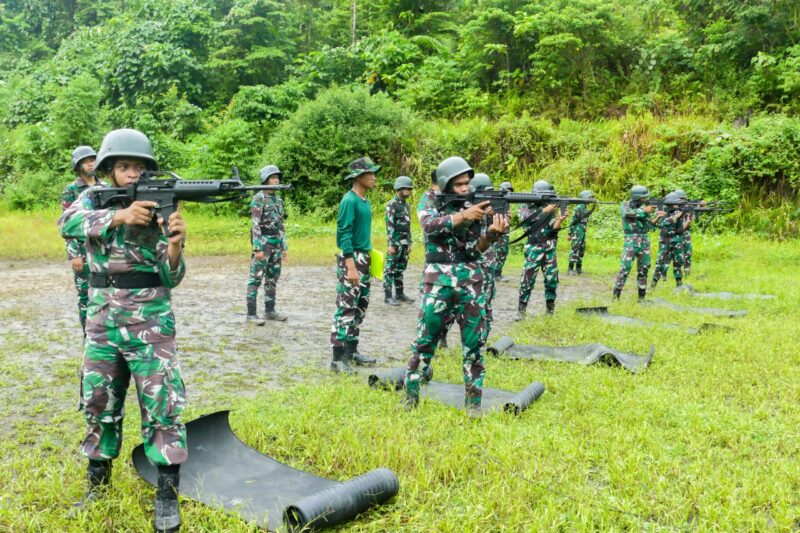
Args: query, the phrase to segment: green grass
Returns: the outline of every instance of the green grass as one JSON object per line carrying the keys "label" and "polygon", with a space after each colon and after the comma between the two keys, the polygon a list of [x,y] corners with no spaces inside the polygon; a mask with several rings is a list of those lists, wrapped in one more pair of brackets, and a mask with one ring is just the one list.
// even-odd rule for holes
{"label": "green grass", "polygon": [[[342,531],[584,531],[588,530],[639,531],[789,531],[800,527],[799,401],[800,275],[800,243],[776,243],[735,236],[696,236],[694,284],[697,290],[770,293],[779,296],[775,301],[716,301],[671,294],[672,278],[654,293],[679,304],[749,310],[746,318],[726,319],[637,306],[631,278],[621,301],[611,311],[652,321],[697,326],[706,321],[731,326],[733,331],[716,330],[693,336],[669,330],[613,326],[572,312],[580,303],[562,304],[554,317],[536,317],[512,328],[517,343],[568,345],[599,341],[623,350],[645,353],[653,343],[657,348],[651,367],[636,376],[618,368],[488,358],[486,386],[517,390],[537,379],[547,386],[542,398],[518,418],[503,413],[469,421],[462,413],[427,401],[412,415],[398,409],[399,396],[366,387],[365,378],[318,377],[310,367],[290,376],[269,376],[274,353],[253,350],[253,357],[264,365],[264,372],[226,376],[210,371],[190,384],[186,421],[213,410],[233,408],[232,425],[242,441],[290,465],[333,479],[345,479],[384,465],[399,475],[401,489],[397,499],[358,518]],[[152,490],[136,476],[128,458],[139,440],[136,409],[130,397],[122,459],[115,464],[113,491],[104,502],[76,520],[64,518],[68,506],[82,495],[84,462],[75,445],[83,432],[82,418],[74,409],[78,353],[72,363],[52,364],[45,373],[25,371],[41,350],[41,342],[12,336],[0,349],[0,458],[0,528],[6,531],[147,531],[152,513]],[[251,531],[246,522],[184,499],[185,531]],[[619,242],[590,241],[585,267],[591,278],[610,284],[618,265]],[[329,262],[332,235],[299,236],[289,244],[303,260]],[[233,241],[241,228],[227,221],[189,221],[197,240],[212,250],[214,228],[228,228]],[[460,382],[460,359],[454,349],[435,358],[437,379]],[[0,215],[1,243],[10,238],[6,222],[19,223],[19,216]],[[206,400],[202,406],[191,402],[192,387],[202,387]],[[44,337],[48,343],[63,333],[55,332]],[[218,243],[220,253],[238,253]],[[608,303],[604,296],[587,302]],[[521,263],[517,253],[510,264]]]}

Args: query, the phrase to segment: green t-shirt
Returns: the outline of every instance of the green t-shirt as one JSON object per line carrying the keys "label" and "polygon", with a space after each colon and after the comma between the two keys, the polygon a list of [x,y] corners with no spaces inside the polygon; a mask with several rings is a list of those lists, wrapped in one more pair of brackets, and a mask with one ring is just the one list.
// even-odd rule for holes
{"label": "green t-shirt", "polygon": [[351,190],[345,194],[339,206],[337,222],[337,245],[342,251],[342,255],[346,257],[352,256],[354,250],[371,251],[371,220],[372,212],[369,200],[363,199]]}

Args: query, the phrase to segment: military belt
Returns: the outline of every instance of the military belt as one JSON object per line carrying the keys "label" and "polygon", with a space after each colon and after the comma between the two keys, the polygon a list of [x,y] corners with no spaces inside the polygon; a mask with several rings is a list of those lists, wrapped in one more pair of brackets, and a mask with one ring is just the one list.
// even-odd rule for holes
{"label": "military belt", "polygon": [[476,259],[462,252],[449,253],[443,252],[429,252],[425,254],[425,260],[427,264],[442,263],[465,263],[475,261]]}
{"label": "military belt", "polygon": [[163,285],[159,274],[155,273],[135,272],[129,272],[112,275],[104,274],[91,273],[89,279],[89,286],[95,288],[107,288],[112,287],[120,289],[127,289],[150,288],[159,287]]}
{"label": "military belt", "polygon": [[279,229],[261,226],[260,228],[262,236],[263,235],[272,236],[276,236],[280,235]]}

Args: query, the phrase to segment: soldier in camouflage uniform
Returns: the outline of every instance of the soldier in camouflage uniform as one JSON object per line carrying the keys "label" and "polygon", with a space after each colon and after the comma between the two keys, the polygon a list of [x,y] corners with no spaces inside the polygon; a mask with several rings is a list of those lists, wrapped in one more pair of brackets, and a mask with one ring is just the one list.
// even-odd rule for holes
{"label": "soldier in camouflage uniform", "polygon": [[[445,317],[449,314],[456,316],[461,330],[465,392],[465,405],[472,416],[479,415],[485,369],[480,343],[484,317],[483,273],[479,261],[480,256],[500,234],[507,229],[507,219],[495,214],[492,223],[483,235],[480,221],[491,212],[488,201],[470,207],[448,205],[441,209],[422,209],[418,214],[425,237],[426,264],[423,276],[424,286],[416,340],[412,346],[412,356],[408,362],[405,381],[406,395],[405,406],[410,409],[418,405],[421,381],[429,378],[432,372],[431,363]],[[437,167],[438,186],[441,191],[465,194],[469,192],[469,180],[475,174],[466,161],[459,157],[450,157]]]}
{"label": "soldier in camouflage uniform", "polygon": [[[586,204],[579,204],[573,212],[569,227],[569,234],[568,238],[571,242],[571,248],[568,271],[568,275],[582,275],[582,263],[586,248],[586,232],[589,218],[594,211],[596,205],[592,205],[592,208],[587,208]],[[590,191],[586,190],[579,193],[579,198],[588,199],[593,199],[595,195]]]}
{"label": "soldier in camouflage uniform", "polygon": [[331,332],[332,358],[331,371],[349,373],[354,372],[351,366],[351,362],[361,365],[375,363],[376,359],[362,355],[358,351],[360,326],[365,316],[369,302],[371,279],[370,269],[371,233],[371,205],[365,194],[375,186],[377,173],[382,168],[367,157],[351,161],[346,179],[353,182],[351,190],[346,193],[340,203],[337,220],[337,245],[341,251],[337,264],[337,289],[336,308],[333,318]]}
{"label": "soldier in camouflage uniform", "polygon": [[[93,186],[103,184],[96,180],[94,168],[96,155],[95,151],[89,146],[79,146],[72,152],[71,163],[73,171],[77,174],[77,178],[64,189],[61,196],[61,202],[62,212],[71,206],[83,191]],[[78,295],[78,309],[80,323],[85,337],[86,310],[88,302],[88,288],[89,268],[83,239],[71,238],[66,240],[66,250],[67,258],[73,271],[74,284]]]}
{"label": "soldier in camouflage uniform", "polygon": [[[521,225],[528,234],[528,241],[525,247],[525,259],[520,284],[517,320],[522,320],[526,315],[527,307],[538,271],[542,270],[543,276],[546,309],[548,314],[553,314],[555,307],[559,277],[556,250],[559,231],[566,217],[556,213],[557,205],[549,205],[543,208],[537,209],[529,205],[522,205],[519,210],[519,216]],[[533,187],[532,192],[550,192],[555,190],[546,180],[538,180]]]}
{"label": "soldier in camouflage uniform", "polygon": [[[684,215],[684,219],[689,221],[689,225],[682,235],[683,245],[683,251],[684,267],[683,272],[686,277],[689,277],[691,271],[693,251],[691,227],[695,220],[696,215],[685,213]],[[689,201],[688,197],[684,190],[680,189],[673,192],[684,202]]]}
{"label": "soldier in camouflage uniform", "polygon": [[[385,218],[388,248],[384,270],[384,283],[385,303],[392,305],[397,305],[401,302],[413,302],[413,300],[404,294],[403,274],[407,267],[411,247],[410,210],[407,200],[411,196],[413,185],[412,180],[405,176],[400,176],[395,180],[394,187],[396,194],[387,204],[385,210]],[[394,287],[396,298],[392,295]]]}
{"label": "soldier in camouflage uniform", "polygon": [[[84,192],[60,217],[58,225],[63,238],[84,239],[90,270],[86,341],[81,381],[82,407],[88,425],[81,452],[89,459],[88,473],[89,489],[76,507],[81,509],[102,495],[110,481],[112,460],[118,456],[121,448],[125,397],[131,377],[135,382],[141,417],[141,432],[147,457],[158,469],[154,526],[157,531],[177,531],[181,522],[177,496],[180,464],[187,460],[186,432],[180,418],[185,402],[185,391],[175,345],[175,321],[171,305],[171,290],[180,283],[186,271],[182,250],[186,232],[185,224],[178,210],[166,220],[153,221],[154,201],[136,201],[118,208],[98,209],[93,206],[91,189]],[[124,187],[135,184],[145,169],[157,170],[157,164],[148,138],[139,131],[123,129],[110,132],[103,140],[97,159],[97,169],[106,174],[113,187]],[[168,225],[171,236],[165,238],[160,225]]]}
{"label": "soldier in camouflage uniform", "polygon": [[[277,282],[280,276],[282,260],[286,258],[288,247],[286,242],[284,221],[286,216],[282,198],[277,195],[275,190],[259,191],[253,198],[250,205],[252,226],[251,231],[252,249],[250,273],[246,292],[247,320],[263,325],[264,321],[259,319],[256,312],[258,289],[263,280],[264,286],[265,320],[285,321],[287,317],[275,311]],[[279,185],[283,174],[276,165],[268,165],[260,170],[260,180],[262,185]]]}
{"label": "soldier in camouflage uniform", "polygon": [[639,301],[643,301],[646,294],[648,273],[651,260],[651,254],[649,232],[656,228],[657,221],[664,216],[665,212],[658,212],[653,219],[650,215],[656,210],[656,206],[650,205],[644,205],[649,197],[649,190],[643,186],[637,185],[631,188],[630,202],[623,202],[621,209],[624,238],[624,242],[620,270],[617,276],[613,292],[613,297],[618,300],[632,267],[635,258],[638,264],[637,284]]}
{"label": "soldier in camouflage uniform", "polygon": [[[496,240],[481,254],[479,261],[482,270],[484,274],[484,281],[483,285],[485,318],[481,336],[481,347],[485,346],[490,333],[493,320],[492,302],[496,294],[496,282],[495,275],[499,253],[498,249],[503,235],[508,236],[507,232],[498,235]],[[493,190],[493,185],[489,176],[483,173],[476,173],[470,183],[470,188],[474,191],[485,189]],[[493,218],[486,217],[481,221],[482,235],[486,234]]]}
{"label": "soldier in camouflage uniform", "polygon": [[677,194],[673,192],[665,196],[665,204],[670,206],[666,216],[661,219],[658,224],[660,228],[659,245],[659,253],[650,288],[655,289],[661,276],[666,276],[671,261],[673,264],[673,273],[677,287],[682,286],[682,271],[684,260],[684,244],[683,235],[691,221],[685,217],[679,206],[681,202]]}
{"label": "soldier in camouflage uniform", "polygon": [[[501,235],[496,245],[497,253],[497,258],[495,264],[495,271],[494,273],[495,281],[504,282],[510,281],[510,279],[502,274],[509,253],[510,243],[510,230]],[[502,182],[500,186],[502,190],[506,190],[512,192],[514,191],[513,185],[509,182]]]}

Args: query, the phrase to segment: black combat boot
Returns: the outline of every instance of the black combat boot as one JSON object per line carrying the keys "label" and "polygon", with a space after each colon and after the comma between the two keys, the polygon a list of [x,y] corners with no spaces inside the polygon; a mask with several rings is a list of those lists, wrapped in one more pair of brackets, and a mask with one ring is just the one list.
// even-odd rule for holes
{"label": "black combat boot", "polygon": [[576,274],[578,275],[582,275],[583,271],[582,270],[582,262],[577,262],[576,265]]}
{"label": "black combat boot", "polygon": [[162,466],[158,465],[158,478],[155,502],[155,513],[153,525],[155,531],[161,533],[172,533],[178,531],[181,525],[181,517],[178,498],[179,476],[180,465]]}
{"label": "black combat boot", "polygon": [[447,349],[448,347],[447,336],[446,331],[445,333],[441,335],[439,339],[437,344],[437,348],[442,349]]}
{"label": "black combat boot", "polygon": [[518,312],[514,319],[514,321],[521,321],[526,318],[526,314],[527,304],[520,303],[518,306]]}
{"label": "black combat boot", "polygon": [[362,354],[358,351],[358,341],[350,343],[345,344],[345,355],[349,357],[350,360],[354,361],[356,365],[361,366],[374,364],[378,361],[375,358],[369,357]]}
{"label": "black combat boot", "polygon": [[683,286],[682,279],[676,279],[676,287],[679,288]]}
{"label": "black combat boot", "polygon": [[575,268],[575,263],[570,261],[568,265],[568,270],[567,274],[570,275],[575,275],[574,266]]}
{"label": "black combat boot", "polygon": [[111,460],[96,461],[90,459],[87,470],[88,489],[80,501],[73,505],[73,513],[83,510],[91,503],[101,498],[110,485],[112,466]]}
{"label": "black combat boot", "polygon": [[415,302],[414,300],[404,294],[404,287],[401,281],[397,281],[395,286],[396,290],[395,300],[400,302],[409,303]]}
{"label": "black combat boot", "polygon": [[653,278],[650,286],[651,290],[655,290],[656,286],[657,286],[658,280],[655,278]]}
{"label": "black combat boot", "polygon": [[385,298],[384,300],[386,304],[392,306],[396,306],[400,305],[398,301],[392,296],[392,288],[388,288],[384,290],[385,294]]}
{"label": "black combat boot", "polygon": [[614,289],[613,292],[613,299],[615,300],[619,300],[621,296],[621,289]]}
{"label": "black combat boot", "polygon": [[256,311],[256,301],[247,299],[246,304],[247,302],[247,315],[246,322],[252,322],[260,326],[265,324],[264,320],[258,317]]}
{"label": "black combat boot", "polygon": [[555,300],[546,300],[546,313],[550,315],[554,314],[555,306]]}
{"label": "black combat boot", "polygon": [[272,302],[265,302],[265,319],[273,321],[286,321],[288,317],[275,311],[275,301]]}
{"label": "black combat boot", "polygon": [[638,302],[642,304],[645,300],[646,294],[646,289],[639,288],[638,291]]}
{"label": "black combat boot", "polygon": [[333,346],[332,350],[333,354],[330,368],[333,372],[349,374],[355,371],[349,366],[349,359],[345,361],[345,346]]}

